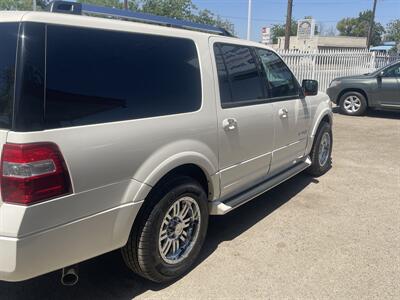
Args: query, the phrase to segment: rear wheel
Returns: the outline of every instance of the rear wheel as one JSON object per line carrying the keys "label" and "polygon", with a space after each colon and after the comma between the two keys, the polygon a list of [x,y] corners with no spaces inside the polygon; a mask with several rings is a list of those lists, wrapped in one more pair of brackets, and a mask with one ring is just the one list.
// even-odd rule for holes
{"label": "rear wheel", "polygon": [[324,174],[330,169],[331,165],[331,158],[332,146],[333,142],[331,125],[327,122],[323,122],[320,126],[316,135],[310,156],[312,162],[311,166],[307,170],[308,173],[313,176],[316,177],[320,176]]}
{"label": "rear wheel", "polygon": [[199,254],[206,235],[208,220],[207,196],[200,184],[188,177],[179,177],[168,182],[151,195],[148,203],[138,221],[134,226],[127,244],[122,250],[123,257],[128,267],[141,276],[156,282],[167,282],[175,279],[187,272],[192,266]]}
{"label": "rear wheel", "polygon": [[353,91],[343,94],[343,95],[340,100],[340,109],[343,114],[351,115],[355,116],[359,116],[364,114],[367,108],[367,102],[365,98],[361,93]]}

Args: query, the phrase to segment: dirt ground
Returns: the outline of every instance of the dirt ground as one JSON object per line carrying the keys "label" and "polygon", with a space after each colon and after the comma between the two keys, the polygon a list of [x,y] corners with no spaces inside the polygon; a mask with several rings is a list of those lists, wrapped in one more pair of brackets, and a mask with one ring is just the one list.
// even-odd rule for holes
{"label": "dirt ground", "polygon": [[400,113],[382,112],[370,112],[366,117],[347,117],[335,113],[334,132],[333,168],[324,176],[314,179],[303,174],[299,175],[225,216],[211,218],[208,236],[200,259],[195,268],[180,280],[168,285],[159,285],[148,282],[131,274],[124,266],[118,251],[90,260],[80,265],[80,280],[77,286],[69,288],[60,285],[60,273],[56,272],[21,283],[0,283],[0,299],[131,299],[137,297],[143,299],[320,299],[400,299]]}

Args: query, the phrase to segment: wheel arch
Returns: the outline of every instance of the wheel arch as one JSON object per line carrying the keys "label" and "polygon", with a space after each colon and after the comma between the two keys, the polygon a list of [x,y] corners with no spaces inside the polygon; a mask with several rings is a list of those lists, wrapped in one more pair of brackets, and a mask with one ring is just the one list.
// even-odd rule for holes
{"label": "wheel arch", "polygon": [[179,176],[185,176],[190,177],[198,182],[203,188],[209,198],[213,196],[214,192],[214,188],[210,177],[204,169],[197,165],[193,163],[186,163],[188,164],[183,164],[172,169],[162,176],[152,188],[152,189],[156,189],[172,178]]}
{"label": "wheel arch", "polygon": [[152,164],[154,167],[143,181],[144,188],[139,191],[135,198],[135,201],[141,201],[146,199],[151,192],[170,178],[181,175],[182,176],[188,176],[199,182],[204,189],[207,195],[209,200],[213,200],[219,196],[219,181],[216,168],[212,162],[205,156],[200,153],[190,151],[182,152],[174,155],[157,164]]}
{"label": "wheel arch", "polygon": [[332,118],[329,114],[325,114],[322,118],[320,122],[319,126],[321,126],[321,123],[324,122],[328,123],[328,124],[332,125]]}
{"label": "wheel arch", "polygon": [[316,120],[313,125],[311,133],[309,137],[310,141],[307,145],[307,149],[306,153],[310,153],[311,150],[315,139],[315,137],[322,123],[325,122],[331,125],[332,127],[333,121],[333,115],[331,109],[327,108],[321,112]]}
{"label": "wheel arch", "polygon": [[328,110],[327,110],[322,113],[321,113],[319,117],[315,123],[313,127],[313,129],[311,135],[314,138],[316,134],[322,123],[323,122],[325,122],[331,125],[332,125],[333,121],[332,113]]}
{"label": "wheel arch", "polygon": [[369,101],[368,96],[364,89],[358,88],[347,88],[343,90],[339,93],[337,100],[338,105],[340,105],[340,102],[343,95],[348,92],[357,92],[361,94],[365,97],[367,104],[368,107],[369,105]]}

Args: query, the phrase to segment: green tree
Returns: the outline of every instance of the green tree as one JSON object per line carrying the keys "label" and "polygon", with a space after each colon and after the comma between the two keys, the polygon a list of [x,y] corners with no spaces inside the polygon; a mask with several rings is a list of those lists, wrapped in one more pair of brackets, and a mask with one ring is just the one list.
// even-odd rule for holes
{"label": "green tree", "polygon": [[[344,36],[367,37],[368,35],[369,26],[372,15],[372,11],[368,10],[366,11],[360,12],[358,17],[354,18],[345,18],[339,21],[336,27],[340,34],[340,35]],[[372,45],[377,45],[381,44],[382,36],[385,32],[384,28],[379,22],[374,22],[372,37],[371,42]]]}
{"label": "green tree", "polygon": [[32,10],[33,3],[32,0],[0,0],[0,10]]}
{"label": "green tree", "polygon": [[[33,6],[33,0],[0,0],[0,10],[32,10]],[[42,10],[53,0],[36,0],[37,8],[37,10]]]}
{"label": "green tree", "polygon": [[[221,27],[234,34],[234,25],[230,21],[226,20],[206,9],[205,10],[201,10],[196,7],[191,0],[128,0],[128,6],[131,10],[164,16],[207,24]],[[0,0],[0,10],[32,10],[32,0]],[[123,8],[123,1],[119,0],[77,0],[78,2],[111,7],[118,8]],[[43,9],[53,0],[37,0],[37,5],[38,9]]]}
{"label": "green tree", "polygon": [[[278,41],[278,37],[284,37],[285,35],[285,31],[286,25],[284,24],[276,24],[272,26],[271,31],[272,39],[275,45]],[[291,29],[290,36],[296,36],[297,34],[298,25],[298,21],[294,19],[292,19],[291,24]],[[317,35],[319,34],[319,26],[318,24],[315,28],[314,34]],[[304,19],[313,19],[313,17],[311,16],[305,16]]]}
{"label": "green tree", "polygon": [[[276,24],[272,26],[271,31],[271,36],[274,44],[276,44],[278,41],[278,37],[281,37],[285,36],[285,24]],[[291,30],[290,35],[293,36],[297,35],[297,21],[293,19],[292,18],[291,25]]]}
{"label": "green tree", "polygon": [[207,24],[215,26],[226,29],[229,32],[233,34],[235,32],[233,23],[225,19],[224,19],[217,15],[206,9],[204,10],[200,10],[197,15],[196,14],[193,20],[193,21],[198,23]]}
{"label": "green tree", "polygon": [[[123,9],[123,0],[122,2],[118,0],[77,0],[77,2],[90,4],[104,6]],[[137,10],[138,8],[138,2],[135,0],[128,0],[128,5],[129,9],[133,10]]]}
{"label": "green tree", "polygon": [[234,25],[230,21],[226,20],[206,9],[204,10],[200,10],[193,4],[192,0],[139,0],[139,10],[148,13],[165,16],[206,24],[222,27],[232,33],[234,33]]}
{"label": "green tree", "polygon": [[188,20],[192,20],[194,16],[193,12],[196,8],[191,0],[142,0],[141,10],[146,13],[150,13],[162,16],[166,16],[175,18],[180,19]]}
{"label": "green tree", "polygon": [[398,43],[399,45],[400,41],[400,19],[396,19],[388,24],[386,28],[386,33],[385,39],[388,41],[394,41]]}

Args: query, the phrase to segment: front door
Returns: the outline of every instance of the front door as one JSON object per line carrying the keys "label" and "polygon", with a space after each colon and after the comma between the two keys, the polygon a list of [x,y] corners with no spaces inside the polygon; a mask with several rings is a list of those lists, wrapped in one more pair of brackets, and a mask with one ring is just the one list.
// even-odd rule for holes
{"label": "front door", "polygon": [[380,104],[384,108],[400,108],[400,63],[388,68],[388,69],[384,70],[383,76],[377,78],[378,82],[378,90],[377,97]]}
{"label": "front door", "polygon": [[269,87],[271,100],[273,102],[275,133],[273,154],[271,167],[270,171],[272,175],[280,172],[288,168],[298,161],[298,159],[304,157],[307,141],[308,131],[310,120],[310,113],[305,98],[303,97],[298,83],[294,76],[286,65],[278,55],[271,51],[263,49],[256,50],[264,68],[266,80]]}
{"label": "front door", "polygon": [[270,165],[273,147],[274,124],[273,119],[273,104],[269,102],[266,96],[261,75],[261,70],[252,48],[238,44],[232,44],[230,38],[226,44],[224,39],[211,38],[211,48],[214,53],[214,63],[218,76],[218,82],[216,87],[217,95],[217,109],[219,137],[219,160],[221,191],[221,197],[226,198],[257,184],[266,179]]}

